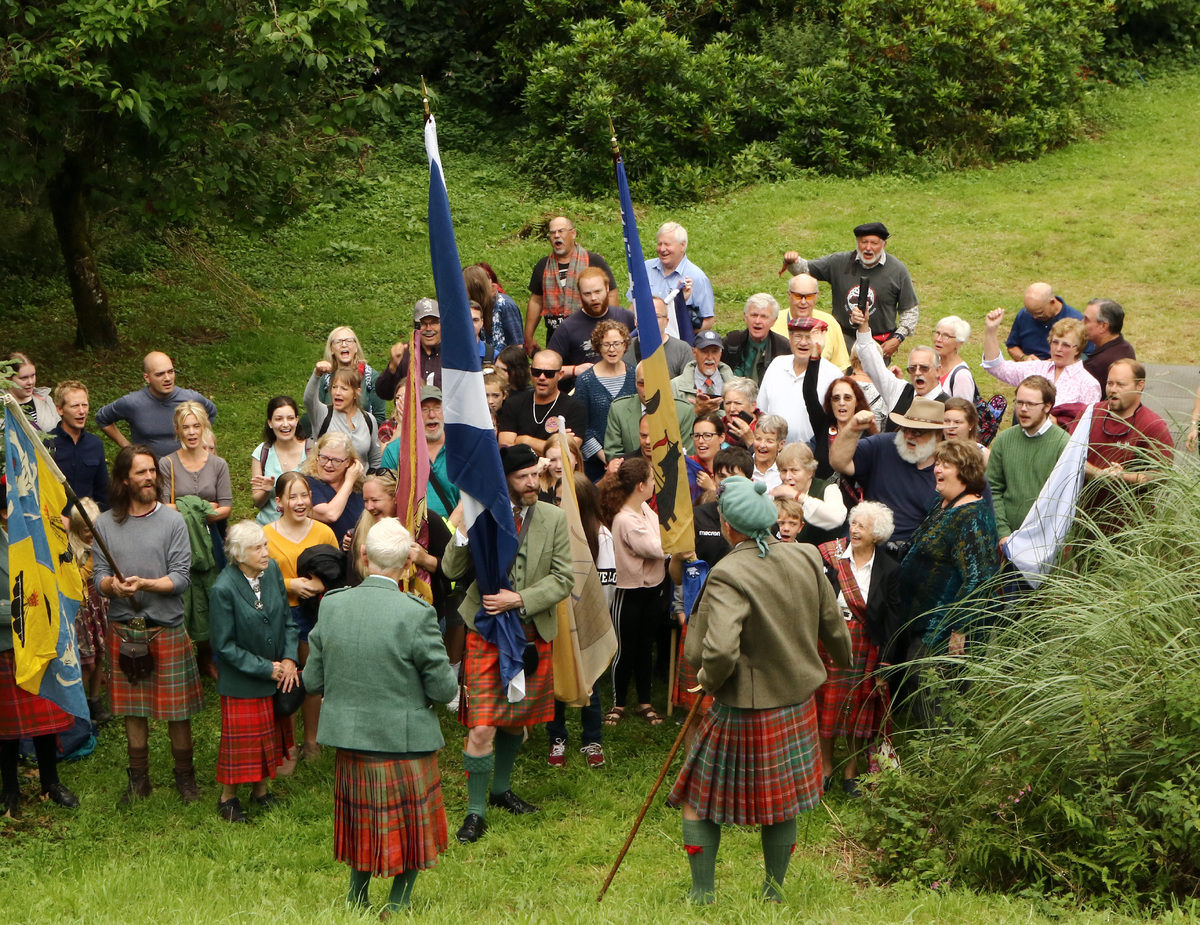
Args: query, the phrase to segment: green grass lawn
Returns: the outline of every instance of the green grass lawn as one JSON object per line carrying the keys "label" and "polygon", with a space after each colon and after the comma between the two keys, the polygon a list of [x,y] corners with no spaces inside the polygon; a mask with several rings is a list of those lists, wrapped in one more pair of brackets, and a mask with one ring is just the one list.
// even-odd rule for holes
{"label": "green grass lawn", "polygon": [[[1016,310],[1027,283],[1044,278],[1078,308],[1094,295],[1116,298],[1128,310],[1127,335],[1146,360],[1191,364],[1199,326],[1200,274],[1190,244],[1200,190],[1200,121],[1194,117],[1200,73],[1125,89],[1104,101],[1105,132],[1036,162],[930,178],[806,179],[746,190],[719,201],[676,210],[648,209],[640,216],[643,240],[650,243],[658,223],[673,217],[691,231],[690,255],[714,280],[721,330],[739,327],[741,304],[754,291],[785,295],[776,271],[785,248],[816,255],[852,247],[851,226],[879,218],[893,231],[892,252],[910,266],[922,304],[921,342],[940,316],[959,313],[978,327],[964,356],[978,358],[983,313],[1000,304]],[[115,353],[81,354],[72,348],[73,318],[65,285],[58,277],[0,276],[6,347],[33,355],[43,384],[77,376],[92,386],[93,408],[140,384],[140,359],[149,348],[170,350],[182,384],[198,388],[219,402],[218,451],[232,463],[237,515],[249,512],[249,452],[259,438],[266,398],[284,391],[299,397],[330,327],[350,323],[380,366],[392,341],[410,331],[412,302],[433,292],[424,222],[427,175],[414,143],[381,145],[363,184],[347,184],[342,199],[258,240],[222,231],[177,240],[174,248],[111,232],[104,237],[107,277],[126,346]],[[783,908],[764,908],[754,899],[762,872],[757,833],[730,831],[722,844],[717,906],[697,913],[679,902],[688,885],[677,814],[656,803],[603,906],[593,900],[676,731],[627,721],[607,741],[609,767],[589,773],[578,759],[562,774],[547,769],[541,729],[518,765],[519,792],[544,808],[535,820],[500,818],[478,846],[452,848],[437,870],[417,880],[416,910],[429,921],[797,921],[823,923],[1027,923],[1069,916],[1080,922],[1124,921],[1113,916],[1044,907],[1031,899],[871,884],[863,858],[835,820],[856,811],[839,799],[804,822]],[[124,785],[124,742],[118,729],[105,730],[95,756],[62,772],[84,801],[78,813],[29,807],[24,820],[0,823],[0,923],[361,921],[341,910],[347,872],[332,860],[332,755],[277,786],[285,806],[270,820],[235,830],[215,815],[216,698],[209,689],[210,710],[198,721],[198,768],[207,782],[204,803],[183,809],[173,793],[165,731],[152,737],[155,796],[128,812],[114,809]],[[531,191],[493,160],[447,152],[444,158],[462,259],[489,261],[523,306],[530,267],[547,248],[537,231],[560,211],[576,217],[584,244],[607,255],[625,284],[617,202],[580,202]],[[443,783],[453,831],[466,806],[457,726],[447,720]]]}

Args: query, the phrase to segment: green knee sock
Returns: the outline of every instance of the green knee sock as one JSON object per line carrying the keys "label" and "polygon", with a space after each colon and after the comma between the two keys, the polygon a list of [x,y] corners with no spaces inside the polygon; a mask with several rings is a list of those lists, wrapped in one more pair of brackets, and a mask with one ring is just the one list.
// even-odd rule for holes
{"label": "green knee sock", "polygon": [[468,812],[484,817],[486,813],[486,802],[495,763],[495,752],[484,756],[474,756],[464,753],[463,761],[464,769],[467,774]]}
{"label": "green knee sock", "polygon": [[689,860],[692,882],[689,898],[692,902],[699,904],[709,904],[715,900],[715,877],[716,859],[721,837],[721,828],[719,824],[704,820],[682,820],[682,836]]}
{"label": "green knee sock", "polygon": [[523,735],[514,735],[498,730],[495,736],[494,744],[495,764],[494,776],[491,785],[491,792],[495,794],[501,794],[511,789],[511,773],[523,741]]}
{"label": "green knee sock", "polygon": [[794,818],[784,822],[762,826],[761,836],[766,875],[762,891],[763,898],[771,901],[782,902],[781,889],[796,841],[796,822]]}
{"label": "green knee sock", "polygon": [[413,888],[419,871],[415,869],[395,875],[385,909],[392,912],[404,910],[409,907]]}
{"label": "green knee sock", "polygon": [[350,872],[350,886],[346,904],[352,908],[369,906],[369,889],[371,873],[366,871],[352,870]]}

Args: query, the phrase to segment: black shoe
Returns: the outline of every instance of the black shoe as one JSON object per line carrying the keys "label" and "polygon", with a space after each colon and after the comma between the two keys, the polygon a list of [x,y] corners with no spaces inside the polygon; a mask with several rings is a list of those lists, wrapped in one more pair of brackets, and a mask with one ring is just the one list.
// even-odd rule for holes
{"label": "black shoe", "polygon": [[822,791],[822,795],[828,795],[831,789],[833,781],[833,776],[831,775],[823,778]]}
{"label": "black shoe", "polygon": [[21,799],[21,795],[19,791],[5,792],[0,796],[0,816],[6,815],[13,819],[17,819],[21,816],[20,805]]}
{"label": "black shoe", "polygon": [[500,794],[490,793],[488,800],[489,805],[501,808],[515,815],[520,815],[536,813],[539,809],[520,798],[510,789]]}
{"label": "black shoe", "polygon": [[43,800],[49,799],[59,805],[69,809],[77,809],[80,805],[80,801],[73,793],[60,782],[56,782],[44,791],[42,795]]}
{"label": "black shoe", "polygon": [[861,796],[861,790],[859,786],[857,777],[843,779],[842,784],[843,791],[849,798],[857,798]]}
{"label": "black shoe", "polygon": [[468,813],[456,836],[457,841],[464,844],[470,844],[475,842],[486,832],[486,823],[483,817],[474,813]]}
{"label": "black shoe", "polygon": [[272,793],[268,792],[260,796],[252,795],[254,802],[265,812],[273,810],[279,806],[279,801]]}
{"label": "black shoe", "polygon": [[225,820],[232,823],[249,823],[250,819],[246,814],[243,809],[238,798],[234,797],[226,801],[219,802],[217,806],[219,814]]}

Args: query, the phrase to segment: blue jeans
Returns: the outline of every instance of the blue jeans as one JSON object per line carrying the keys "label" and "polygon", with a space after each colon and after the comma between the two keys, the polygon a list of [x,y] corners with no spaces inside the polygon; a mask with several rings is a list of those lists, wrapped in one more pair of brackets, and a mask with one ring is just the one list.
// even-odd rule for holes
{"label": "blue jeans", "polygon": [[[599,690],[594,688],[589,705],[580,708],[582,731],[582,742],[584,746],[601,743],[602,724]],[[546,723],[546,729],[551,743],[559,739],[569,741],[566,725],[566,703],[555,700],[555,716],[553,721]]]}

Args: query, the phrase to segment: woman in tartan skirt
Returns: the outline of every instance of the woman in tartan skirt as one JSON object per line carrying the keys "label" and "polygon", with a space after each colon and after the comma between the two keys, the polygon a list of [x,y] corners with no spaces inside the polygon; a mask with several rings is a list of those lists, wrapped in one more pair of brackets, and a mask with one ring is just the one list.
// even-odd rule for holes
{"label": "woman in tartan skirt", "polygon": [[715,897],[714,875],[722,824],[761,825],[765,869],[763,898],[777,902],[796,838],[796,817],[820,801],[820,776],[816,716],[811,694],[826,677],[817,647],[819,638],[838,665],[849,665],[850,638],[815,549],[807,545],[781,543],[769,534],[777,514],[763,484],[736,475],[722,482],[719,503],[722,531],[734,548],[712,569],[692,615],[685,653],[704,689],[713,695],[715,703],[703,719],[668,801],[682,807],[683,837],[692,873],[691,901],[709,904]]}
{"label": "woman in tartan skirt", "polygon": [[222,662],[217,684],[221,707],[221,737],[215,778],[223,787],[218,807],[221,817],[230,822],[250,822],[237,796],[239,784],[252,783],[252,800],[266,812],[278,804],[276,798],[268,792],[267,780],[275,777],[276,769],[285,761],[294,742],[291,716],[276,716],[273,696],[277,688],[288,693],[299,683],[297,667],[298,629],[289,609],[282,573],[271,559],[265,533],[259,524],[246,520],[229,529],[225,546],[231,562],[215,581],[210,593],[210,621],[213,647]]}
{"label": "woman in tartan skirt", "polygon": [[889,701],[886,681],[873,675],[886,654],[889,639],[896,633],[898,619],[897,564],[889,555],[876,555],[876,546],[886,542],[894,531],[891,510],[876,502],[863,502],[851,509],[849,538],[835,540],[818,546],[826,565],[826,571],[852,639],[852,665],[845,669],[835,666],[823,648],[821,652],[828,678],[814,694],[817,706],[824,780],[823,791],[828,791],[833,780],[835,738],[847,739],[848,753],[841,787],[849,797],[859,796],[857,773],[859,756],[878,732]]}
{"label": "woman in tartan skirt", "polygon": [[348,903],[353,908],[366,907],[371,875],[394,878],[383,917],[408,907],[418,872],[433,867],[448,844],[448,828],[443,804],[437,751],[445,745],[433,703],[448,703],[458,691],[458,681],[449,664],[433,608],[418,597],[400,591],[412,541],[410,533],[393,518],[383,518],[369,530],[363,548],[369,574],[358,587],[326,592],[317,624],[309,636],[310,654],[303,675],[307,691],[324,696],[318,743],[337,748],[334,787],[334,856],[351,867]]}

